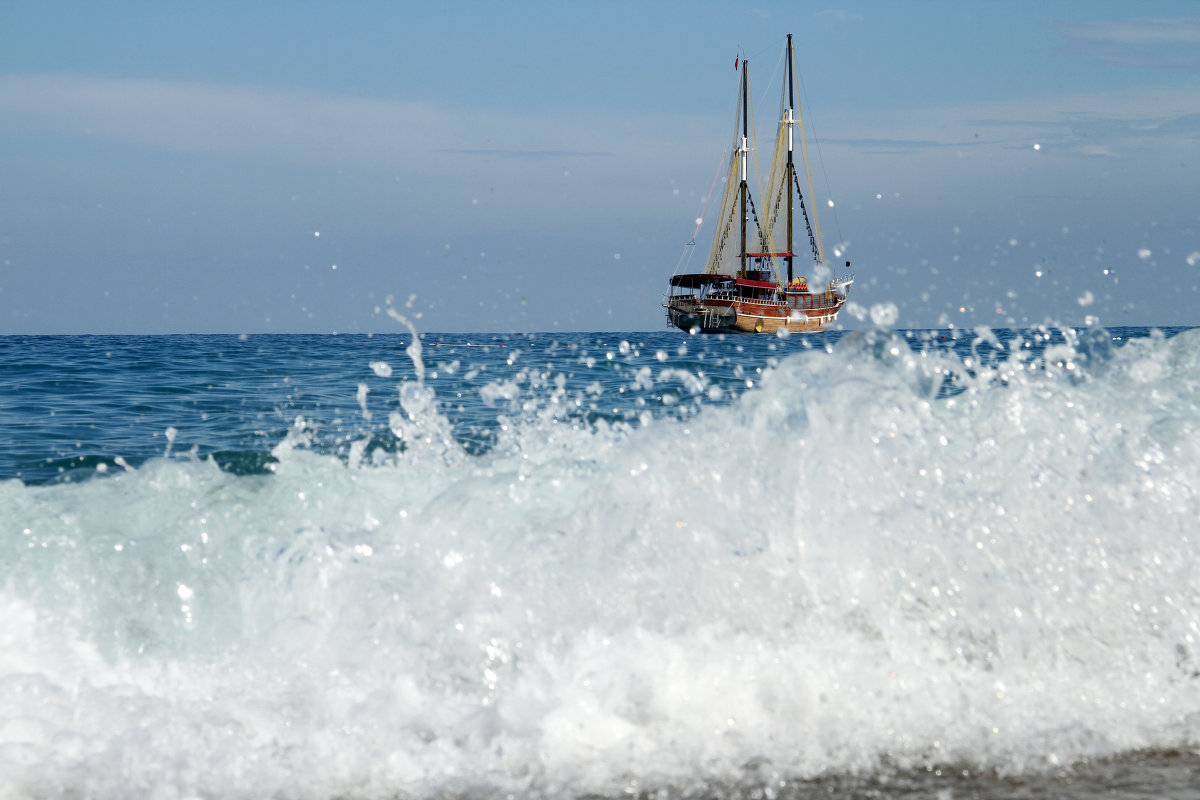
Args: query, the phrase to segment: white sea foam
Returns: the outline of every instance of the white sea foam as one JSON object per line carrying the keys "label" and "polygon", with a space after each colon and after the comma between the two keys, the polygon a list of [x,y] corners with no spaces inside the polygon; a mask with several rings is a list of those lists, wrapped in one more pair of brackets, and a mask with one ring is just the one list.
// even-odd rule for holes
{"label": "white sea foam", "polygon": [[[912,352],[898,337],[872,332],[847,336],[834,351],[790,355],[731,406],[706,408],[693,418],[585,428],[552,412],[555,383],[497,382],[494,397],[543,411],[506,420],[497,446],[483,456],[466,456],[421,384],[403,384],[392,426],[407,448],[383,463],[352,464],[305,449],[307,426],[297,419],[271,476],[231,476],[210,462],[159,461],[83,483],[33,487],[1,483],[0,796],[438,797],[460,793],[555,797],[874,770],[881,764],[952,763],[1020,772],[1087,756],[1200,744],[1200,578],[1195,561],[1200,477],[1200,332],[1133,342],[1116,351],[1102,335],[1087,335],[1034,364],[1017,358],[958,380],[964,392],[939,400],[937,389],[957,361]],[[636,381],[704,382],[670,367]]]}

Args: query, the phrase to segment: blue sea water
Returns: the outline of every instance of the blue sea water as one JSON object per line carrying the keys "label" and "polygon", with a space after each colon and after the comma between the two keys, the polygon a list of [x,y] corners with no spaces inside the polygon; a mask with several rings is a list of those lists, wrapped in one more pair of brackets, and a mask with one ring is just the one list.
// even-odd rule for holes
{"label": "blue sea water", "polygon": [[547,797],[1200,797],[1200,405],[1200,330],[1042,328],[1034,330],[861,331],[785,337],[698,337],[675,332],[508,335],[0,337],[0,797],[324,798]]}

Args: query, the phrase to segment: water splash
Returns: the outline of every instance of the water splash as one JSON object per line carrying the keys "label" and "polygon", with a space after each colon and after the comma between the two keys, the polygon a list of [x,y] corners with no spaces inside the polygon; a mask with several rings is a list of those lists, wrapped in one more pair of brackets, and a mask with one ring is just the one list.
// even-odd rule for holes
{"label": "water splash", "polygon": [[[314,428],[301,416],[277,445],[274,475],[235,477],[209,461],[160,459],[88,482],[34,487],[0,482],[0,562],[7,566],[0,609],[0,791],[23,796],[68,791],[118,797],[134,786],[166,796],[609,796],[662,790],[668,797],[787,789],[797,782],[948,766],[1021,775],[1124,752],[1194,747],[1200,739],[1197,566],[1193,555],[1200,480],[1200,334],[1139,340],[1118,348],[1099,330],[1069,335],[1031,355],[1030,337],[1003,344],[979,335],[958,356],[883,330],[846,336],[834,349],[796,352],[749,376],[755,385],[725,405],[705,404],[717,380],[709,365],[676,361],[572,381],[520,359],[521,368],[490,383],[503,426],[492,449],[467,457],[422,372],[401,384],[393,425],[406,446],[380,464],[313,451]],[[583,414],[575,400],[668,391],[694,406],[689,414],[611,419]]]}

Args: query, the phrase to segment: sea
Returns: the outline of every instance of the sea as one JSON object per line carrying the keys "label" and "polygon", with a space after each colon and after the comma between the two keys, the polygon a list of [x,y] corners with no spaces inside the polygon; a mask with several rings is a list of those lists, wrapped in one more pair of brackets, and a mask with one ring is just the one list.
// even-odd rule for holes
{"label": "sea", "polygon": [[0,798],[502,799],[1200,798],[1200,329],[1043,326],[1029,329],[855,330],[800,336],[697,336],[678,331],[464,335],[420,332],[408,324],[387,335],[0,336]]}

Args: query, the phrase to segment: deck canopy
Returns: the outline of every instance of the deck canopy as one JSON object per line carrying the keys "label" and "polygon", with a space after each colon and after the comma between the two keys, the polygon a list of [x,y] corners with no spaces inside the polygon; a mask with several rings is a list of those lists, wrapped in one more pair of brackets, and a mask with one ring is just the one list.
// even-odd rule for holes
{"label": "deck canopy", "polygon": [[695,289],[717,283],[727,282],[733,280],[733,276],[717,273],[690,273],[671,276],[670,283],[673,286],[677,286]]}

